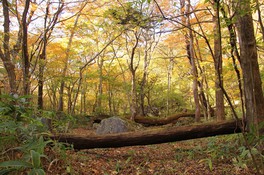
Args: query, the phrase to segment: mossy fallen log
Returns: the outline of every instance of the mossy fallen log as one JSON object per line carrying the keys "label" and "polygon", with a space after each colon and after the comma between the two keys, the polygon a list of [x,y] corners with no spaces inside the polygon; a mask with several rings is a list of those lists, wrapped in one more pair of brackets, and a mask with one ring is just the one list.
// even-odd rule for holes
{"label": "mossy fallen log", "polygon": [[242,121],[237,121],[231,120],[233,121],[225,121],[221,122],[207,123],[196,125],[176,127],[172,127],[153,129],[143,131],[133,132],[129,132],[117,134],[101,135],[82,136],[72,135],[57,135],[51,136],[51,139],[58,140],[59,142],[63,142],[67,143],[72,144],[75,149],[80,149],[103,148],[109,148],[129,146],[155,144],[185,140],[199,138],[212,136],[230,134],[242,132],[238,124]]}

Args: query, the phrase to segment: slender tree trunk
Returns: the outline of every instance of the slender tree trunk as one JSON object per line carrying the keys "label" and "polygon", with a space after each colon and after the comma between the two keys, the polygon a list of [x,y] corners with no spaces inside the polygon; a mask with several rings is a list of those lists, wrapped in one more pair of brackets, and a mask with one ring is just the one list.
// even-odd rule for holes
{"label": "slender tree trunk", "polygon": [[245,121],[245,113],[244,96],[242,86],[243,82],[242,81],[241,74],[237,65],[236,61],[237,59],[240,63],[240,56],[238,50],[237,43],[236,34],[234,26],[234,24],[229,22],[233,19],[230,19],[228,18],[226,13],[224,9],[225,8],[222,8],[220,9],[224,19],[225,23],[227,26],[229,33],[229,40],[231,48],[231,55],[234,68],[234,69],[236,73],[238,84],[240,94],[241,102],[241,106],[243,117],[244,123]]}
{"label": "slender tree trunk", "polygon": [[[126,86],[126,81],[125,72],[119,60],[120,59],[117,59],[119,66],[122,72],[123,84],[123,86]],[[127,99],[127,101],[129,106],[131,106],[130,95],[127,91],[125,92]],[[127,106],[127,104],[123,104],[123,110],[124,108],[123,113],[126,113],[126,107],[124,106]],[[114,106],[114,111],[116,111],[116,110]]]}
{"label": "slender tree trunk", "polygon": [[42,52],[40,56],[39,71],[38,88],[38,107],[39,109],[43,109],[43,93],[44,77],[44,68],[45,64],[44,62],[46,59],[46,54],[47,38],[47,20],[49,13],[49,1],[48,4],[46,8],[46,12],[44,20],[44,26],[43,43],[43,47]]}
{"label": "slender tree trunk", "polygon": [[[200,121],[200,106],[199,101],[198,82],[198,73],[195,60],[194,52],[193,48],[194,49],[193,35],[192,30],[189,30],[189,31],[185,38],[186,42],[186,44],[187,56],[190,62],[191,66],[192,73],[193,79],[193,88],[192,86],[193,91],[195,107],[195,121],[198,122]],[[186,6],[185,6],[186,8],[185,13],[187,21],[186,22],[188,29],[191,29],[190,16],[190,11],[191,5],[190,0],[188,0]]]}
{"label": "slender tree trunk", "polygon": [[136,49],[138,45],[139,41],[140,34],[134,33],[135,34],[135,38],[136,40],[131,52],[129,65],[129,69],[131,73],[131,102],[130,106],[131,114],[131,120],[135,120],[134,119],[137,114],[137,100],[136,83],[136,71],[138,67],[138,64],[135,66],[134,60],[136,52]]}
{"label": "slender tree trunk", "polygon": [[221,88],[223,86],[222,64],[222,46],[221,35],[220,16],[219,18],[220,1],[218,0],[214,0],[213,5],[215,12],[215,16],[213,16],[214,26],[214,42],[215,68],[216,79],[215,86],[215,93],[216,107],[215,114],[218,120],[220,121],[225,119],[224,104],[224,99],[223,92]]}
{"label": "slender tree trunk", "polygon": [[[204,109],[204,115],[207,121],[208,120],[211,118],[211,106],[209,101],[209,97],[208,93],[205,94],[205,90],[204,89],[206,89],[207,92],[209,90],[207,80],[205,73],[206,70],[205,67],[200,65],[199,60],[202,64],[203,60],[199,44],[197,37],[195,37],[196,47],[198,57],[197,55],[196,57],[200,59],[198,60],[197,58],[197,65],[201,73],[201,76],[202,80],[200,81],[198,81],[198,86],[200,90],[200,100],[202,105]],[[196,51],[195,54],[196,55]],[[205,84],[205,88],[204,87]]]}
{"label": "slender tree trunk", "polygon": [[103,109],[102,108],[102,104],[103,88],[103,66],[104,62],[103,58],[98,57],[98,65],[99,71],[98,69],[99,73],[99,78],[98,91],[97,96],[96,107],[95,111],[99,113],[100,114],[101,114]]}
{"label": "slender tree trunk", "polygon": [[[264,120],[264,100],[259,69],[256,41],[255,39],[253,22],[250,5],[250,0],[239,0],[240,5],[237,12],[238,14],[238,20],[237,22],[240,51],[241,66],[243,74],[244,91],[245,97],[246,114],[249,130],[253,124],[258,131],[258,124]],[[264,133],[263,127],[261,133]],[[243,14],[239,13],[243,10]]]}
{"label": "slender tree trunk", "polygon": [[10,91],[10,93],[14,94],[17,93],[17,86],[16,79],[15,66],[12,61],[11,59],[10,52],[10,25],[9,8],[9,4],[7,0],[3,0],[2,3],[3,8],[4,24],[4,35],[3,48],[4,50],[2,51],[0,46],[0,57],[3,62],[5,68],[7,72],[8,76]]}
{"label": "slender tree trunk", "polygon": [[70,114],[71,113],[72,105],[73,104],[72,101],[72,90],[73,86],[72,89],[70,85],[68,86],[66,86],[68,99],[67,109],[67,113]]}
{"label": "slender tree trunk", "polygon": [[65,82],[64,78],[66,77],[68,66],[68,62],[70,54],[71,46],[72,46],[72,42],[78,22],[80,15],[80,13],[79,13],[76,18],[75,21],[73,28],[71,29],[71,33],[68,44],[66,51],[66,56],[64,64],[64,66],[61,79],[59,94],[59,102],[58,111],[63,111],[64,101],[63,96],[64,92]]}
{"label": "slender tree trunk", "polygon": [[143,116],[147,115],[145,113],[145,108],[144,110],[145,104],[145,88],[147,81],[148,70],[149,62],[148,49],[149,51],[148,46],[148,44],[146,44],[145,49],[144,61],[143,70],[143,74],[140,86],[140,108],[141,112],[140,110],[142,116]]}
{"label": "slender tree trunk", "polygon": [[30,63],[28,51],[28,30],[27,15],[29,8],[30,4],[30,0],[26,0],[25,2],[25,6],[22,17],[22,51],[23,69],[23,94],[26,95],[30,94],[30,73],[29,71],[30,67]]}
{"label": "slender tree trunk", "polygon": [[132,76],[131,85],[131,104],[130,108],[131,112],[131,120],[134,120],[135,116],[136,118],[137,112],[137,101],[136,86],[136,75],[134,70],[132,73],[131,71]]}
{"label": "slender tree trunk", "polygon": [[170,102],[171,86],[172,73],[173,69],[173,58],[170,58],[169,64],[167,70],[168,68],[167,73],[167,98],[166,96],[167,100],[166,105],[167,107],[166,112],[168,117],[170,114]]}
{"label": "slender tree trunk", "polygon": [[77,89],[73,96],[73,101],[70,109],[70,113],[71,115],[75,114],[75,110],[78,98],[78,97],[80,93],[82,82],[82,71],[80,71],[80,78],[76,80],[73,84],[72,90],[73,92],[76,83],[78,82],[77,87]]}
{"label": "slender tree trunk", "polygon": [[39,45],[43,45],[42,48],[39,59],[39,65],[38,84],[38,107],[39,109],[43,109],[43,95],[44,77],[44,71],[46,60],[47,54],[46,52],[49,38],[54,28],[57,23],[59,16],[60,12],[61,13],[64,6],[64,5],[63,1],[60,5],[60,2],[57,11],[53,17],[52,22],[53,23],[49,23],[48,21],[48,17],[50,16],[49,12],[51,3],[50,4],[50,0],[48,0],[46,4],[47,4],[46,9],[44,20],[44,25],[43,38],[40,42]]}
{"label": "slender tree trunk", "polygon": [[110,115],[114,115],[113,104],[114,103],[113,100],[114,102],[113,98],[113,94],[112,85],[110,81],[108,83],[108,106]]}

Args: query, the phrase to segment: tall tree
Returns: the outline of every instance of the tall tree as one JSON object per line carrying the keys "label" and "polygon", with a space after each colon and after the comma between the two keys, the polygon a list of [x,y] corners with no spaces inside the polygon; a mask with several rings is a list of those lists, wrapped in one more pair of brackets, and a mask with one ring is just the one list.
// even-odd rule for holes
{"label": "tall tree", "polygon": [[[127,52],[130,54],[128,62],[129,69],[131,73],[131,93],[130,91],[131,99],[130,107],[131,113],[131,120],[134,120],[138,112],[137,109],[137,95],[136,86],[137,88],[136,79],[136,72],[138,68],[139,64],[137,62],[135,65],[135,58],[136,50],[138,46],[139,42],[139,39],[141,35],[141,32],[139,31],[134,31],[135,41],[134,46],[132,48],[131,53],[130,53],[128,48],[127,47]],[[129,42],[128,40],[127,43]]]}
{"label": "tall tree", "polygon": [[[237,10],[237,25],[239,41],[240,48],[240,52],[241,66],[243,74],[244,91],[245,97],[246,115],[248,126],[253,125],[259,129],[257,125],[261,122],[264,122],[264,100],[262,88],[258,61],[256,41],[254,34],[254,28],[251,10],[250,4],[250,0],[239,0],[239,6]],[[264,129],[262,127],[262,134],[264,133]]]}
{"label": "tall tree", "polygon": [[42,46],[40,50],[39,63],[38,85],[38,107],[39,109],[43,109],[43,96],[44,76],[44,71],[47,54],[47,48],[49,39],[54,28],[58,21],[60,13],[62,12],[64,5],[64,3],[60,1],[58,4],[57,11],[52,15],[52,19],[49,19],[50,15],[50,10],[52,3],[48,0],[46,4],[46,8],[45,12],[44,21],[43,33],[42,40],[40,40],[39,45]]}
{"label": "tall tree", "polygon": [[217,118],[217,120],[223,120],[225,119],[224,104],[224,99],[223,92],[221,88],[223,88],[222,62],[222,38],[221,33],[220,14],[220,1],[218,0],[214,0],[212,4],[214,9],[215,13],[213,17],[214,27],[214,59],[215,69],[216,79],[215,88],[215,93],[216,107],[215,114]]}
{"label": "tall tree", "polygon": [[63,111],[64,105],[64,92],[65,82],[65,78],[67,74],[68,66],[69,63],[68,63],[70,56],[70,52],[72,48],[72,44],[74,35],[75,34],[79,19],[81,13],[79,13],[76,18],[74,24],[74,25],[70,32],[70,36],[66,50],[66,56],[64,62],[64,64],[62,73],[60,85],[59,96],[58,111]]}
{"label": "tall tree", "polygon": [[5,69],[6,69],[8,76],[10,91],[12,93],[16,93],[17,91],[17,86],[15,69],[15,65],[12,60],[11,58],[10,43],[10,22],[9,7],[9,3],[7,0],[3,0],[2,3],[3,8],[4,24],[4,33],[3,48],[3,52],[1,46],[0,47],[0,56],[2,61],[3,61]]}
{"label": "tall tree", "polygon": [[143,74],[140,83],[140,111],[141,115],[145,116],[146,115],[145,110],[145,102],[146,90],[145,90],[147,82],[149,71],[150,62],[152,58],[152,55],[151,55],[154,50],[156,45],[157,45],[156,37],[155,36],[154,31],[147,30],[143,32],[144,44],[145,44],[144,49],[143,69]]}
{"label": "tall tree", "polygon": [[190,17],[191,2],[192,1],[188,0],[186,4],[185,0],[181,0],[181,11],[183,15],[182,18],[182,23],[188,28],[187,31],[189,31],[185,34],[185,38],[186,46],[187,56],[191,65],[191,69],[193,78],[193,85],[192,85],[195,107],[195,119],[197,122],[200,121],[200,113],[201,115],[200,108],[199,98],[198,85],[198,73],[195,58],[194,50],[194,46],[193,31],[191,26]]}
{"label": "tall tree", "polygon": [[26,95],[30,93],[30,63],[28,51],[28,28],[27,15],[29,10],[30,4],[30,0],[26,0],[24,9],[22,17],[21,26],[22,24],[22,58],[23,64],[22,62],[23,68],[23,94]]}

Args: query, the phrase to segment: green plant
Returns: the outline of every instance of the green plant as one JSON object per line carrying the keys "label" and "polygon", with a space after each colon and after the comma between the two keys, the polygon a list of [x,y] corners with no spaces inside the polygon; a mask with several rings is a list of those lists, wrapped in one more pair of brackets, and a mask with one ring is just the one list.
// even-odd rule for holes
{"label": "green plant", "polygon": [[74,125],[75,121],[76,123],[76,117],[75,119],[72,115],[66,114],[54,114],[56,115],[52,117],[52,124],[54,128],[57,132],[64,132],[64,133],[68,132],[68,131],[70,127],[70,125]]}
{"label": "green plant", "polygon": [[118,174],[122,168],[122,166],[118,160],[116,163],[115,170]]}
{"label": "green plant", "polygon": [[[49,140],[45,140],[43,136],[47,134],[39,118],[38,118],[33,115],[34,111],[29,105],[26,98],[30,97],[20,97],[16,95],[5,95],[1,96],[0,107],[0,140],[1,142],[0,147],[1,155],[0,159],[4,161],[0,163],[0,174],[7,174],[14,171],[22,172],[26,172],[29,174],[46,174],[42,168],[41,163],[41,158],[47,158],[44,153],[45,147],[53,141]],[[11,152],[15,154],[11,154]],[[20,155],[22,156],[15,156]]]}
{"label": "green plant", "polygon": [[207,159],[202,159],[198,162],[201,163],[205,163],[207,166],[208,164],[208,166],[211,172],[213,169],[213,163],[211,159],[209,158],[205,158]]}
{"label": "green plant", "polygon": [[21,120],[25,119],[29,118],[27,117],[32,115],[32,110],[29,106],[29,102],[30,96],[19,96],[16,94],[12,95],[0,95],[0,115],[3,116],[8,117],[6,116],[11,117],[16,121],[23,121]]}
{"label": "green plant", "polygon": [[239,150],[239,155],[235,158],[233,160],[234,165],[240,168],[247,168],[247,164],[248,165],[254,166],[257,173],[259,174],[263,174],[264,164],[264,153],[263,149],[264,141],[264,135],[259,133],[259,131],[263,131],[264,127],[264,122],[260,123],[259,123],[258,127],[252,126],[250,126],[250,132],[244,133],[243,132],[243,137],[241,145],[238,150]]}
{"label": "green plant", "polygon": [[30,163],[29,161],[19,160],[15,160],[7,161],[0,163],[0,168],[6,168],[2,170],[0,170],[0,174],[7,174],[14,171],[19,171],[29,169],[28,174],[31,175],[44,175],[45,173],[43,169],[41,167],[41,157],[45,157],[45,156],[33,150],[30,150]]}

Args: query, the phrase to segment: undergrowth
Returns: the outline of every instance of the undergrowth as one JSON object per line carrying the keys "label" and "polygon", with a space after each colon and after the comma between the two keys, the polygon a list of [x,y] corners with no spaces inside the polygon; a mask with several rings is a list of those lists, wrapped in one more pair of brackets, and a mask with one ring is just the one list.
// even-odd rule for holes
{"label": "undergrowth", "polygon": [[29,103],[30,99],[28,96],[6,95],[2,95],[0,103],[0,169],[0,175],[11,174],[25,174],[33,175],[37,174],[40,175],[44,175],[45,173],[42,163],[44,161],[52,162],[49,156],[46,155],[46,149],[54,149],[57,153],[62,151],[63,145],[52,140],[50,140],[48,136],[49,134],[47,126],[42,123],[41,120],[43,116],[36,116],[37,111],[35,109],[31,108]]}

